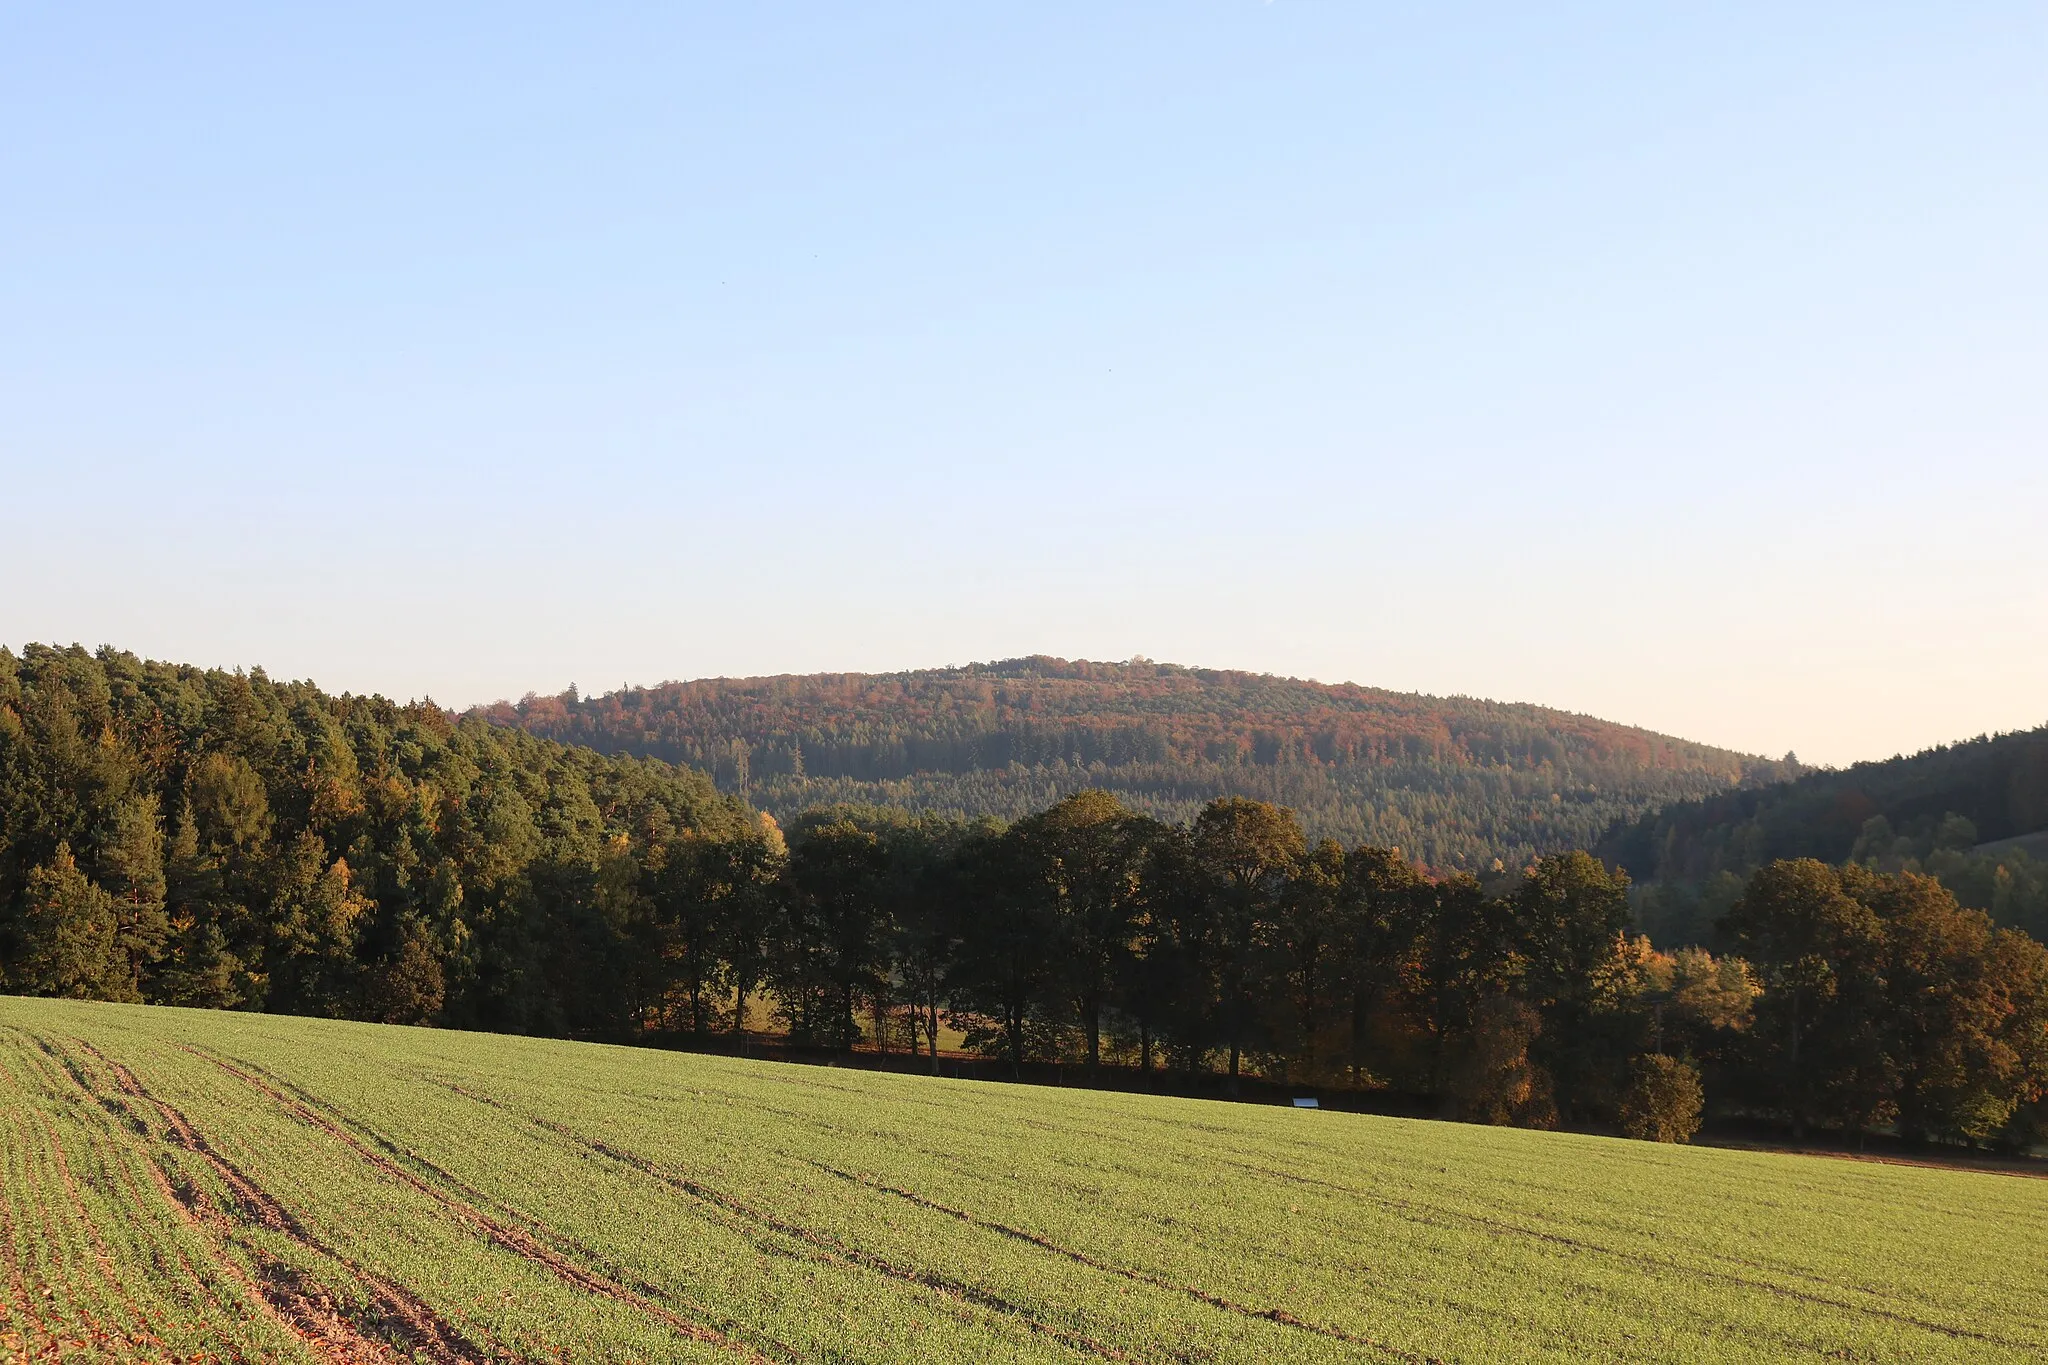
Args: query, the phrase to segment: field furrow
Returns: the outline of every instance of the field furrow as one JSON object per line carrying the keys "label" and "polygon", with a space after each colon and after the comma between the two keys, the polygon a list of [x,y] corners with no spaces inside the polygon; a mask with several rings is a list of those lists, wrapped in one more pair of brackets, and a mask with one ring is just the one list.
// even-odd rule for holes
{"label": "field furrow", "polygon": [[1300,1319],[1283,1308],[1256,1308],[1192,1285],[1178,1284],[1126,1267],[1108,1264],[1090,1255],[1059,1244],[1046,1237],[956,1209],[905,1189],[822,1164],[817,1167],[827,1175],[903,1200],[919,1208],[944,1215],[962,1223],[1020,1241],[1094,1270],[1189,1297],[1220,1310],[1278,1324],[1334,1340],[1367,1347],[1388,1357],[1428,1365],[1442,1365],[1438,1358],[1405,1351],[1376,1340]]}
{"label": "field furrow", "polygon": [[[396,1360],[394,1346],[411,1354],[425,1349],[438,1359],[477,1365],[489,1358],[403,1287],[345,1262],[279,1200],[211,1146],[180,1109],[149,1092],[125,1065],[108,1061],[88,1043],[87,1050],[109,1070],[123,1094],[152,1106],[163,1121],[169,1141],[209,1166],[231,1197],[225,1208],[196,1183],[163,1181],[159,1190],[195,1224],[234,1246],[253,1262],[245,1284],[316,1357],[337,1362]],[[301,1268],[266,1250],[259,1240],[239,1235],[254,1228],[286,1238],[323,1263],[343,1269],[368,1301],[351,1312],[343,1312],[331,1294]],[[233,1269],[237,1260],[229,1255],[219,1262]]]}
{"label": "field furrow", "polygon": [[498,1101],[468,1093],[480,1101],[539,1127],[587,1151],[633,1169],[756,1228],[763,1229],[822,1252],[829,1263],[862,1268],[933,1293],[999,1313],[1074,1350],[1106,1360],[1130,1361],[1133,1355],[1043,1319],[1028,1308],[966,1281],[905,1265],[847,1243],[843,1239],[776,1216],[682,1174],[597,1139],[584,1136],[568,1126],[535,1115],[523,1114]]}
{"label": "field furrow", "polygon": [[474,1229],[481,1237],[543,1269],[575,1289],[624,1304],[683,1335],[751,1361],[764,1362],[769,1359],[758,1350],[681,1315],[606,1276],[578,1263],[527,1231],[493,1215],[459,1195],[412,1172],[377,1146],[390,1147],[389,1141],[366,1142],[312,1105],[225,1059],[188,1048],[265,1095],[288,1114],[349,1149],[377,1171],[415,1189],[446,1207],[459,1221]]}

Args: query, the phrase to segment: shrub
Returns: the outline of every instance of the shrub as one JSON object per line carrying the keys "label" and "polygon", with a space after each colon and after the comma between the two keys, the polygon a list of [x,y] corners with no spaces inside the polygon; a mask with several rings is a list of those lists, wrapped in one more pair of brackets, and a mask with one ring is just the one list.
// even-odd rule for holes
{"label": "shrub", "polygon": [[1634,1059],[1631,1080],[1621,1104],[1621,1127],[1628,1137],[1663,1142],[1686,1143],[1699,1128],[1704,1102],[1704,1094],[1698,1071],[1688,1062],[1662,1054],[1645,1054]]}

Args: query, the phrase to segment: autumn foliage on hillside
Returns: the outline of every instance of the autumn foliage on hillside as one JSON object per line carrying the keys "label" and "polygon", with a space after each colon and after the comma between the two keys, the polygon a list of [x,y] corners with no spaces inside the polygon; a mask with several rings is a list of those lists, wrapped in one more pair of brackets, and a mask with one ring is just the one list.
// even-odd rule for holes
{"label": "autumn foliage on hillside", "polygon": [[1432,865],[1477,867],[1590,842],[1614,822],[1662,804],[1784,774],[1783,765],[1585,716],[1536,707],[1135,661],[1103,663],[1034,657],[965,667],[878,675],[836,674],[674,682],[586,697],[575,691],[485,708],[486,718],[556,740],[687,764],[785,817],[817,804],[855,802],[962,815],[1022,816],[1080,788],[1105,788],[1161,818],[1185,819],[1216,796],[1240,795],[1292,805],[1315,834],[1403,847]]}

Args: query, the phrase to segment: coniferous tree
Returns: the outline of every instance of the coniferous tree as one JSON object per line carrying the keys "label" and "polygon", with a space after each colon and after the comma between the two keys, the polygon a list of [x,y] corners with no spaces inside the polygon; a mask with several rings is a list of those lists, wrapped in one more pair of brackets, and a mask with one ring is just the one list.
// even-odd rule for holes
{"label": "coniferous tree", "polygon": [[120,942],[118,914],[114,898],[80,872],[68,844],[59,843],[49,864],[30,872],[15,930],[13,955],[7,973],[9,987],[24,994],[117,1000],[139,1000],[131,966]]}

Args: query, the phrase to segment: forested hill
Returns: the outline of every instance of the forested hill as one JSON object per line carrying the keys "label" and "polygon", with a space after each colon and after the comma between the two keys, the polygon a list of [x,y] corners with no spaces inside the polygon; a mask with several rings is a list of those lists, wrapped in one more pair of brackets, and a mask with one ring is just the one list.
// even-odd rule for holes
{"label": "forested hill", "polygon": [[1610,832],[1598,847],[1602,856],[1625,865],[1639,879],[1702,881],[1724,871],[1741,875],[1773,859],[1812,857],[1828,862],[1846,861],[1877,837],[1966,840],[1968,845],[2007,840],[2048,829],[2048,727],[1938,747],[1905,757],[1809,773],[1787,781],[1680,802],[1645,815]]}
{"label": "forested hill", "polygon": [[1945,745],[1910,756],[1809,773],[1781,782],[1674,803],[1617,825],[1595,848],[1601,858],[1624,867],[1638,880],[1640,920],[1661,941],[1714,941],[1713,924],[1727,909],[1749,872],[1774,860],[1806,857],[1935,875],[1968,907],[1987,910],[1998,923],[2048,935],[2048,862],[2038,856],[2044,841],[2026,837],[2048,829],[2048,727]]}
{"label": "forested hill", "polygon": [[1531,706],[1421,695],[1145,662],[1096,663],[1035,657],[952,669],[674,682],[584,698],[571,691],[485,709],[492,721],[607,752],[652,756],[700,768],[779,816],[827,803],[868,803],[962,815],[1021,816],[1081,787],[1105,787],[1151,815],[1183,821],[1216,795],[1241,795],[1293,806],[1314,836],[1399,847],[1432,866],[1472,868],[1590,843],[1613,824],[1659,806],[1789,774],[1786,765],[1582,716]]}

